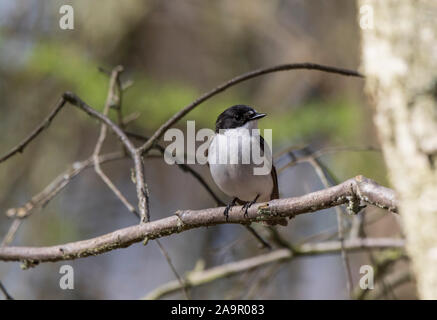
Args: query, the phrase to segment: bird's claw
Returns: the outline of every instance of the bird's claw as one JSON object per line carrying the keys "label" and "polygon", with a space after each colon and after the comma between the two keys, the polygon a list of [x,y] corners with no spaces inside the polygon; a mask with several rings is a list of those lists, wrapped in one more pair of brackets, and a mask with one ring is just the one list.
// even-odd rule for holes
{"label": "bird's claw", "polygon": [[250,202],[248,202],[243,205],[242,210],[244,210],[244,217],[247,218],[248,216],[248,210],[254,202],[252,201]]}
{"label": "bird's claw", "polygon": [[224,215],[226,219],[226,221],[228,221],[229,213],[234,205],[235,205],[236,201],[236,199],[234,199],[229,203],[228,203],[224,211]]}
{"label": "bird's claw", "polygon": [[225,214],[226,221],[228,221],[229,213],[230,209],[231,211],[232,205],[230,204],[228,204],[225,209],[224,212],[224,216]]}
{"label": "bird's claw", "polygon": [[252,201],[248,202],[243,205],[242,210],[244,210],[244,217],[247,218],[248,218],[248,210],[258,199],[259,195],[257,195],[255,199]]}

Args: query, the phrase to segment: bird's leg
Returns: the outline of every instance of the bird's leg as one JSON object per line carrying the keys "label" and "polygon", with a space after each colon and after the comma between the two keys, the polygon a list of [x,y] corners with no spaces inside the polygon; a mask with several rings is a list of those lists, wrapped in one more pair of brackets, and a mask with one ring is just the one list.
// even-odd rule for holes
{"label": "bird's leg", "polygon": [[259,193],[255,198],[254,200],[248,202],[243,205],[242,210],[245,210],[244,217],[248,218],[247,217],[248,213],[248,209],[256,202],[259,197]]}
{"label": "bird's leg", "polygon": [[227,205],[224,211],[224,214],[226,218],[226,221],[228,221],[229,212],[234,205],[236,204],[237,198],[233,198],[233,200],[229,203]]}

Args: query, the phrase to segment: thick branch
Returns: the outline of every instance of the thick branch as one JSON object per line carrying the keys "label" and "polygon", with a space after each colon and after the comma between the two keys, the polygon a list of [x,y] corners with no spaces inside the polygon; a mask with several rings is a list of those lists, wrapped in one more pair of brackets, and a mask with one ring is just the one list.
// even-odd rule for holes
{"label": "thick branch", "polygon": [[273,200],[268,203],[254,204],[248,211],[248,218],[244,217],[244,213],[240,207],[236,207],[230,212],[228,222],[223,214],[224,207],[199,210],[190,210],[178,211],[172,216],[155,221],[125,228],[94,238],[65,244],[47,247],[6,247],[0,248],[0,260],[7,261],[24,261],[26,265],[32,265],[39,262],[69,260],[100,254],[119,248],[126,247],[140,241],[159,238],[194,228],[210,226],[227,223],[237,223],[244,224],[287,217],[291,218],[297,215],[320,210],[352,202],[363,201],[396,213],[397,204],[394,191],[381,186],[366,178],[359,176],[333,187],[310,193],[300,197]]}

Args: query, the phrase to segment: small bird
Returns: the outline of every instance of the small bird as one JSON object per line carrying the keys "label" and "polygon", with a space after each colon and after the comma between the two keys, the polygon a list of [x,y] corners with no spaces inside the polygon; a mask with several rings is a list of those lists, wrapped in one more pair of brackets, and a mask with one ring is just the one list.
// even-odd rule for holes
{"label": "small bird", "polygon": [[[216,121],[215,135],[212,139],[208,149],[208,163],[213,180],[222,191],[234,199],[225,207],[224,214],[227,220],[230,209],[237,203],[243,205],[244,215],[247,215],[247,211],[254,202],[266,202],[279,197],[277,174],[272,162],[272,156],[270,148],[258,131],[252,129],[258,129],[258,120],[266,116],[266,114],[257,112],[251,107],[244,105],[235,105],[227,109],[219,115]],[[252,156],[252,150],[258,143],[261,159],[268,162],[268,174],[254,175],[254,168],[262,168],[264,163],[255,162]],[[266,223],[272,225],[278,224],[287,225],[287,219]]]}

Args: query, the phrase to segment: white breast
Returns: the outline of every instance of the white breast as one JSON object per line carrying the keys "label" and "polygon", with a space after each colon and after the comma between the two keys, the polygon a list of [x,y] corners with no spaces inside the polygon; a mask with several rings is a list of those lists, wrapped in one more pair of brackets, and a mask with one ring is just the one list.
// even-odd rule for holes
{"label": "white breast", "polygon": [[[254,175],[254,168],[263,166],[263,164],[258,165],[253,162],[251,150],[255,144],[259,145],[259,138],[253,135],[245,128],[238,128],[236,129],[228,129],[222,134],[216,134],[211,143],[208,150],[208,160],[212,177],[215,182],[222,191],[231,197],[236,197],[243,201],[253,201],[258,194],[259,196],[258,201],[269,201],[273,188],[273,180],[270,173],[263,175]],[[270,169],[271,163],[271,151],[266,143],[263,159]]]}

